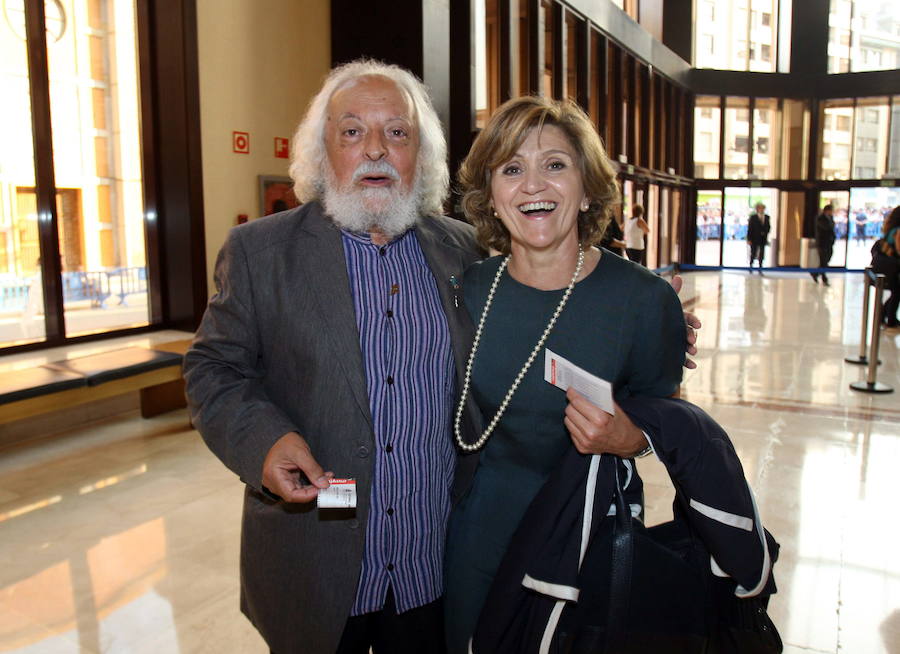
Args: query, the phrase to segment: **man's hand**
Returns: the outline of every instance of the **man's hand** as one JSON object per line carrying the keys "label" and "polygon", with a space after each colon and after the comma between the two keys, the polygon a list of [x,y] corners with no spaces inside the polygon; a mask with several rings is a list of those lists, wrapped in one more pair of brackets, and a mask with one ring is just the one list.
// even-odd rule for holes
{"label": "man's hand", "polygon": [[[262,484],[272,493],[281,497],[284,502],[301,503],[311,502],[317,497],[319,489],[326,489],[329,485],[329,480],[334,476],[332,472],[325,472],[314,458],[306,441],[297,432],[289,432],[280,438],[270,449],[263,464]],[[311,485],[300,485],[300,473],[303,473]]]}
{"label": "man's hand", "polygon": [[569,403],[566,409],[564,422],[576,448],[581,454],[598,454],[609,453],[625,458],[631,458],[649,445],[641,430],[636,427],[625,412],[615,403],[616,413],[612,415],[597,407],[572,388],[566,392]]}
{"label": "man's hand", "polygon": [[[691,356],[695,356],[698,351],[696,347],[696,341],[697,339],[696,330],[701,328],[701,323],[698,317],[691,312],[685,311],[684,314],[687,336],[686,349],[686,353]],[[675,290],[676,294],[680,293],[683,283],[683,278],[679,275],[675,275],[670,281],[671,286]],[[692,360],[686,357],[684,366],[689,369],[695,369],[698,365]]]}

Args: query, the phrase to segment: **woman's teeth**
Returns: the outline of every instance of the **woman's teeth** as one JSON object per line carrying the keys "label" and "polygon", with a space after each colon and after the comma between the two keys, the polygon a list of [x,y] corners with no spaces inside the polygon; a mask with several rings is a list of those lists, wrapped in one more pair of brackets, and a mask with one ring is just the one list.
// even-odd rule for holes
{"label": "woman's teeth", "polygon": [[541,201],[539,202],[533,202],[524,204],[519,206],[518,209],[525,214],[541,211],[553,211],[557,206],[556,202]]}

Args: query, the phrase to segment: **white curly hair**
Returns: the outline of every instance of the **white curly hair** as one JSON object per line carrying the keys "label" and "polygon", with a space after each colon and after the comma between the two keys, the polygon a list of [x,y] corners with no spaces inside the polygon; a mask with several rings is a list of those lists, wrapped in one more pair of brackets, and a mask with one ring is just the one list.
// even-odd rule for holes
{"label": "white curly hair", "polygon": [[417,173],[418,185],[422,192],[420,210],[425,215],[438,215],[443,213],[443,203],[448,194],[449,178],[446,143],[440,121],[433,107],[425,85],[410,72],[398,66],[367,59],[359,59],[333,69],[326,78],[321,89],[311,102],[292,139],[292,157],[289,171],[297,198],[302,202],[322,199],[327,176],[325,167],[329,165],[325,148],[325,129],[329,102],[337,91],[363,78],[377,76],[388,78],[407,94],[412,104],[413,116],[419,131],[419,150],[417,156]]}

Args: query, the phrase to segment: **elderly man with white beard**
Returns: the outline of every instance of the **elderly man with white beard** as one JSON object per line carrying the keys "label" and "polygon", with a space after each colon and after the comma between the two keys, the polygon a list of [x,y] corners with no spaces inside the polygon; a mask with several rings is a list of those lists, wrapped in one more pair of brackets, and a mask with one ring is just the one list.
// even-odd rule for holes
{"label": "elderly man with white beard", "polygon": [[[404,69],[371,61],[356,61],[332,70],[294,135],[291,172],[301,206],[232,229],[216,261],[215,289],[184,365],[191,418],[212,452],[245,483],[240,560],[242,610],[277,654],[427,653],[444,651],[442,610],[444,541],[450,506],[470,482],[476,459],[455,452],[451,436],[452,415],[475,330],[462,303],[462,272],[480,257],[469,225],[441,216],[449,180],[443,131],[423,85]],[[480,434],[481,417],[470,399],[462,424],[466,442]]]}
{"label": "elderly man with white beard", "polygon": [[[214,294],[184,364],[192,420],[211,450],[246,483],[241,544],[241,609],[278,654],[397,652],[443,652],[441,595],[444,538],[458,460],[450,436],[451,414],[474,329],[461,302],[461,273],[479,257],[470,226],[440,215],[449,180],[443,131],[423,85],[405,69],[361,60],[332,70],[294,136],[291,172],[302,206],[232,229],[217,259]],[[356,489],[355,508],[317,508],[317,494],[330,486]],[[474,435],[478,413],[471,407],[465,426]],[[355,484],[331,484],[335,478],[355,480]]]}

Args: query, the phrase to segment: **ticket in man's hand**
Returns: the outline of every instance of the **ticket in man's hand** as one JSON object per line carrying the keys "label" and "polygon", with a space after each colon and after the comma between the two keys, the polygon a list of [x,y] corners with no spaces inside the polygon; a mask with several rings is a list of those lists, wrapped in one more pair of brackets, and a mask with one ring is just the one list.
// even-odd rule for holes
{"label": "ticket in man's hand", "polygon": [[319,509],[328,508],[348,509],[356,507],[356,483],[355,479],[330,479],[328,488],[318,490],[317,505]]}
{"label": "ticket in man's hand", "polygon": [[611,384],[607,381],[600,378],[586,371],[546,348],[545,353],[545,381],[550,383],[565,391],[571,387],[595,405],[610,414],[615,414]]}

